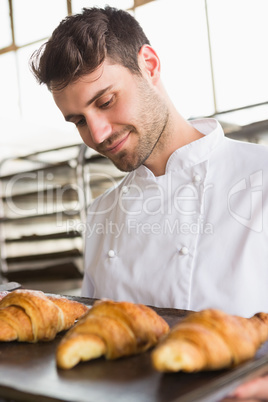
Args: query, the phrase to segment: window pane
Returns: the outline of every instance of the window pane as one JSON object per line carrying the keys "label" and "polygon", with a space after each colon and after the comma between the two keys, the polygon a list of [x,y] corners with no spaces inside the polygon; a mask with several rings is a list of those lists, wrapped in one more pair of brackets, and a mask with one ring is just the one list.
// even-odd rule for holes
{"label": "window pane", "polygon": [[162,78],[168,92],[179,111],[186,117],[212,114],[214,110],[209,54],[208,40],[205,13],[204,2],[199,0],[159,0],[137,8],[135,12],[135,16],[140,22],[152,45],[160,56],[162,67]]}
{"label": "window pane", "polygon": [[8,0],[0,0],[0,49],[8,46],[11,45],[12,41],[11,27],[10,23],[9,10]]}
{"label": "window pane", "polygon": [[217,102],[218,108],[221,111],[244,106],[263,102],[268,100],[268,64],[267,49],[268,27],[267,21],[268,9],[268,0],[208,0],[208,7],[212,49]]}
{"label": "window pane", "polygon": [[36,49],[40,47],[42,43],[40,43],[25,47],[17,51],[18,55],[18,64],[20,85],[22,109],[22,114],[24,119],[31,119],[33,120],[48,119],[52,122],[55,118],[61,120],[61,114],[55,104],[51,94],[45,85],[39,85],[36,81],[28,66],[29,60],[31,55]]}
{"label": "window pane", "polygon": [[19,102],[18,83],[17,78],[16,57],[15,52],[9,52],[1,56],[0,63],[0,89],[1,87],[0,96],[0,122],[8,122],[11,124],[12,119],[14,119],[19,116]]}
{"label": "window pane", "polygon": [[15,36],[16,44],[20,46],[50,36],[52,32],[58,24],[67,14],[66,0],[47,0],[43,1],[29,0],[13,0],[14,23],[15,27]]}
{"label": "window pane", "polygon": [[40,43],[22,48],[18,52],[18,66],[20,85],[20,91],[22,114],[25,128],[28,126],[27,133],[31,138],[27,148],[36,149],[43,147],[47,148],[81,141],[79,135],[74,125],[66,122],[56,105],[51,94],[45,85],[39,85],[36,81],[28,66],[29,59],[34,50],[40,47],[42,43]]}
{"label": "window pane", "polygon": [[133,0],[72,0],[72,10],[73,14],[80,13],[83,7],[89,8],[95,6],[100,7],[104,7],[107,5],[109,5],[113,7],[125,9],[130,8],[133,6]]}
{"label": "window pane", "polygon": [[[46,87],[38,84],[34,78],[28,67],[28,62],[30,55],[43,43],[25,47],[16,52],[17,60],[14,53],[8,53],[1,56],[0,71],[0,126],[2,135],[0,135],[0,159],[5,155],[20,153],[26,153],[40,149],[49,148],[81,142],[80,137],[74,125],[66,122],[58,108],[56,106],[51,94]],[[21,114],[19,108],[19,97],[21,102]],[[17,80],[18,75],[20,85],[18,86]],[[18,92],[18,87],[20,90],[20,98]]]}

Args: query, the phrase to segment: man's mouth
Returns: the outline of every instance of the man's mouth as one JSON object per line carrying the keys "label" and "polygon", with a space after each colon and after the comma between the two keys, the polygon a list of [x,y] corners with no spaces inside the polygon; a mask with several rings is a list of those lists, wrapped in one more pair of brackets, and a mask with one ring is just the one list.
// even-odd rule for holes
{"label": "man's mouth", "polygon": [[130,132],[128,132],[124,137],[118,140],[117,140],[108,147],[105,149],[105,153],[109,153],[114,154],[121,150],[126,142],[130,134]]}

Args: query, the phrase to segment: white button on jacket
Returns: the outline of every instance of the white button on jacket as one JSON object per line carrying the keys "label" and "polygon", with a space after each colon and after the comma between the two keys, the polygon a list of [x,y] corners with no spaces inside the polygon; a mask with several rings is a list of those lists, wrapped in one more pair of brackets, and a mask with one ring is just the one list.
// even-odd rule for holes
{"label": "white button on jacket", "polygon": [[194,181],[195,183],[199,183],[201,180],[201,179],[200,175],[196,174],[194,177]]}
{"label": "white button on jacket", "polygon": [[189,253],[189,249],[187,247],[183,246],[180,250],[181,254],[186,255]]}
{"label": "white button on jacket", "polygon": [[128,192],[128,187],[127,186],[123,186],[122,189],[122,194],[127,194]]}
{"label": "white button on jacket", "polygon": [[112,258],[116,255],[115,254],[114,250],[109,250],[108,252],[108,256],[111,258]]}

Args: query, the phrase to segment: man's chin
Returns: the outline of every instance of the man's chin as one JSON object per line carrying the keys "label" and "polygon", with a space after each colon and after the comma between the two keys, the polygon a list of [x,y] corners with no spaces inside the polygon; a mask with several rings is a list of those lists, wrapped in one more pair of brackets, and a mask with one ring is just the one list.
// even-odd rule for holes
{"label": "man's chin", "polygon": [[137,166],[137,167],[129,164],[125,165],[126,164],[116,163],[113,161],[114,164],[120,171],[125,172],[130,172],[136,169],[140,166]]}
{"label": "man's chin", "polygon": [[125,172],[130,172],[137,169],[137,168],[142,164],[136,161],[132,161],[128,160],[126,155],[125,155],[118,158],[111,159],[111,160],[113,163],[120,171]]}

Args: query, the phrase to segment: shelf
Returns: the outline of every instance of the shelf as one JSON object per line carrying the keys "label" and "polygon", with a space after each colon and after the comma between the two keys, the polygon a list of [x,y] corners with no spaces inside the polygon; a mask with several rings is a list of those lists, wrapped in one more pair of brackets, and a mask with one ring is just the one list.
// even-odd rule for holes
{"label": "shelf", "polygon": [[0,224],[3,223],[16,222],[26,220],[36,220],[43,217],[50,217],[58,215],[59,213],[66,216],[72,216],[79,215],[80,211],[78,210],[59,210],[59,211],[48,213],[38,214],[33,215],[17,216],[12,218],[0,216]]}
{"label": "shelf", "polygon": [[22,199],[28,197],[33,197],[41,195],[53,195],[59,191],[60,190],[62,190],[70,192],[74,192],[77,194],[76,188],[74,184],[66,183],[62,184],[64,185],[51,186],[48,188],[41,189],[34,191],[25,190],[17,193],[13,193],[10,195],[1,195],[0,198],[4,201],[6,202],[15,198],[20,199]]}
{"label": "shelf", "polygon": [[35,235],[23,236],[19,238],[7,238],[5,239],[6,243],[15,243],[26,242],[28,243],[35,242],[43,240],[47,240],[66,239],[71,239],[79,237],[81,237],[81,233],[77,231],[73,231],[69,232],[64,232],[52,233],[45,235]]}
{"label": "shelf", "polygon": [[81,257],[82,255],[81,251],[77,249],[73,249],[71,250],[66,250],[62,252],[47,253],[41,254],[37,254],[23,255],[19,255],[15,257],[7,257],[6,260],[8,264],[19,263],[17,262],[22,263],[34,261],[40,261],[51,260],[60,259],[64,258],[64,259],[72,257]]}
{"label": "shelf", "polygon": [[48,281],[52,281],[50,280],[56,281],[60,279],[63,280],[77,280],[77,279],[81,280],[83,276],[81,272],[77,268],[76,264],[72,262],[59,262],[58,264],[54,264],[50,266],[46,266],[45,268],[34,269],[24,269],[17,271],[12,272],[11,270],[5,274],[6,278],[10,281],[19,280],[19,283],[38,280],[39,282]]}
{"label": "shelf", "polygon": [[4,161],[0,165],[0,278],[14,278],[18,280],[24,275],[34,276],[65,277],[68,267],[73,267],[69,271],[68,278],[81,278],[83,273],[84,240],[83,235],[79,230],[81,223],[85,223],[87,208],[94,199],[124,177],[124,173],[120,172],[111,161],[82,144],[75,145],[41,151],[22,156],[15,156]]}

